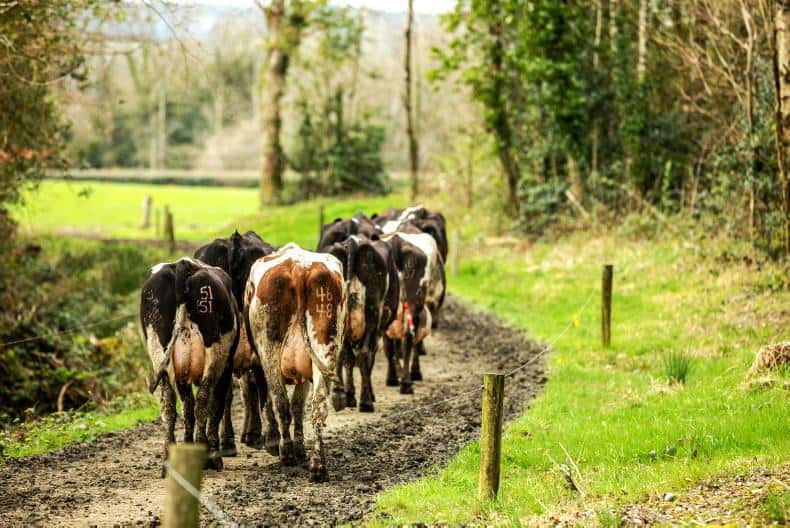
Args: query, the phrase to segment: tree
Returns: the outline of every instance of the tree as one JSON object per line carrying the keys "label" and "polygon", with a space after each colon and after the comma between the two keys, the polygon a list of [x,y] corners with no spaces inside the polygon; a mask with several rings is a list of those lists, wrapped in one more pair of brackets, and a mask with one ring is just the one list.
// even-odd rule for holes
{"label": "tree", "polygon": [[790,1],[782,0],[776,2],[775,12],[774,53],[773,69],[775,82],[776,104],[775,122],[776,126],[778,173],[780,182],[781,202],[784,215],[784,231],[785,253],[790,256],[790,188],[787,165],[790,154],[790,81],[788,77],[790,69]]}
{"label": "tree", "polygon": [[282,175],[285,167],[280,137],[282,122],[282,109],[281,104],[285,89],[285,84],[291,55],[296,52],[301,40],[302,32],[307,25],[310,13],[324,3],[320,1],[293,0],[286,5],[285,0],[272,0],[268,6],[258,5],[264,14],[267,27],[267,59],[264,65],[260,102],[262,152],[260,190],[260,207],[270,204],[276,200],[283,187]]}
{"label": "tree", "polygon": [[406,125],[409,151],[410,171],[411,193],[411,201],[415,203],[418,193],[418,172],[419,158],[418,143],[414,123],[414,117],[412,109],[412,43],[413,21],[413,0],[408,0],[407,17],[404,32],[404,59],[405,83],[403,100],[406,117]]}
{"label": "tree", "polygon": [[69,79],[84,80],[85,63],[81,48],[84,39],[78,29],[82,15],[93,3],[85,0],[60,1],[52,0],[32,0],[25,2],[5,2],[0,4],[0,77],[0,204],[19,200],[21,185],[38,180],[47,168],[64,166],[65,161],[62,156],[67,125],[53,96],[56,85]]}

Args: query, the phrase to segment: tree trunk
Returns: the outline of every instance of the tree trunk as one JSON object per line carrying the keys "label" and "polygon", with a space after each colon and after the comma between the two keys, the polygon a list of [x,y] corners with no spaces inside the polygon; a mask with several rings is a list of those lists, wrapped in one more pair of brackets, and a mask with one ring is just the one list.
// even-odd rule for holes
{"label": "tree trunk", "polygon": [[285,38],[285,9],[284,0],[273,0],[264,10],[268,33],[268,55],[264,67],[260,105],[262,146],[262,153],[260,183],[260,208],[275,202],[282,189],[283,157],[280,141],[281,121],[281,100],[283,96],[288,62]]}
{"label": "tree trunk", "polygon": [[[602,0],[596,0],[596,21],[594,39],[594,46],[593,65],[596,72],[600,69],[600,48],[603,23],[603,9]],[[600,120],[595,116],[592,133],[591,148],[591,172],[596,175],[598,168],[598,158],[600,131]]]}
{"label": "tree trunk", "polygon": [[645,81],[647,48],[648,31],[647,16],[648,0],[639,0],[638,27],[638,50],[637,73],[637,81],[641,84]]}
{"label": "tree trunk", "polygon": [[782,206],[785,218],[785,253],[790,256],[790,186],[788,182],[787,167],[788,153],[790,149],[790,33],[790,0],[781,0],[776,3],[775,25],[774,74],[775,84],[776,108],[775,121],[777,154],[782,202]]}
{"label": "tree trunk", "polygon": [[[520,211],[520,206],[518,194],[518,186],[520,171],[512,152],[513,138],[505,90],[504,71],[504,49],[501,22],[496,18],[489,28],[492,43],[489,49],[489,58],[491,65],[493,79],[491,89],[492,93],[491,98],[493,104],[488,106],[493,115],[489,118],[489,124],[494,133],[496,150],[506,176],[508,185],[509,208],[511,216],[517,216]],[[501,18],[502,13],[497,13],[497,18]]]}
{"label": "tree trunk", "polygon": [[747,107],[746,112],[748,131],[749,151],[749,157],[747,169],[747,183],[749,199],[749,213],[748,226],[750,239],[753,243],[755,237],[756,219],[756,180],[757,144],[755,136],[755,114],[754,76],[753,72],[755,37],[753,21],[745,4],[741,2],[741,13],[747,32],[747,50],[746,67],[744,73],[746,85]]}
{"label": "tree trunk", "polygon": [[609,0],[609,30],[610,50],[613,57],[614,57],[617,51],[617,39],[618,29],[617,25],[618,5],[619,0]]}
{"label": "tree trunk", "polygon": [[412,108],[411,52],[412,44],[413,12],[413,0],[408,0],[408,6],[406,23],[404,33],[404,59],[405,81],[405,88],[403,100],[406,117],[406,123],[409,151],[410,168],[411,198],[412,204],[416,201],[418,193],[418,164],[419,160],[418,147],[414,124],[414,119]]}
{"label": "tree trunk", "polygon": [[584,181],[579,170],[578,164],[576,160],[572,155],[568,155],[567,162],[567,170],[570,187],[570,191],[577,200],[579,204],[583,204],[584,200]]}

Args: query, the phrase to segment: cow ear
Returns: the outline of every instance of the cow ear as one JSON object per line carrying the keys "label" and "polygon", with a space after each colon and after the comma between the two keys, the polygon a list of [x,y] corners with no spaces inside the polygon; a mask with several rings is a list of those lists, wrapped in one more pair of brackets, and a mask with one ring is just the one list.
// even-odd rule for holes
{"label": "cow ear", "polygon": [[374,213],[370,218],[372,220],[373,220],[379,217],[378,213]]}
{"label": "cow ear", "polygon": [[333,221],[333,223],[341,222],[342,220],[342,218],[335,218]]}

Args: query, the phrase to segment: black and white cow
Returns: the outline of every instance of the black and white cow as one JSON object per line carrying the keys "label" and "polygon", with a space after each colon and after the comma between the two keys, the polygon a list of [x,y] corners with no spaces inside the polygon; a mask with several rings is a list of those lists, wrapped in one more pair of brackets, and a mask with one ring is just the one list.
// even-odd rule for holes
{"label": "black and white cow", "polygon": [[[234,296],[239,310],[243,309],[244,291],[251,267],[258,259],[275,251],[274,247],[265,242],[254,231],[249,231],[242,235],[235,231],[230,237],[217,239],[198,248],[194,255],[199,260],[208,264],[222,268],[231,278]],[[239,381],[245,411],[241,439],[242,443],[254,448],[264,447],[260,410],[265,406],[266,392],[265,377],[250,337],[249,330],[246,324],[240,324],[239,342],[234,358],[233,370]],[[235,456],[236,450],[231,410],[232,410],[233,391],[232,386],[228,392],[222,424],[222,441],[221,450],[225,456]]]}
{"label": "black and white cow", "polygon": [[446,229],[446,221],[441,212],[435,213],[430,211],[421,205],[418,205],[404,209],[390,209],[380,215],[376,215],[373,221],[381,230],[385,234],[389,234],[398,230],[403,225],[410,222],[416,226],[422,231],[431,235],[437,243],[443,262],[446,262],[448,251],[448,245]]}
{"label": "black and white cow", "polygon": [[443,301],[445,288],[444,273],[438,248],[434,239],[429,235],[410,225],[404,225],[400,231],[387,235],[383,238],[391,247],[398,274],[400,288],[398,313],[394,321],[388,328],[384,337],[384,346],[388,361],[387,385],[391,386],[400,385],[400,393],[413,394],[412,381],[422,380],[418,354],[413,354],[415,347],[421,344],[430,332],[433,315]]}
{"label": "black and white cow", "polygon": [[376,235],[380,234],[380,230],[376,224],[362,213],[360,211],[350,219],[345,220],[338,218],[328,224],[322,226],[320,239],[316,250],[320,252],[325,252],[327,248],[337,243],[341,243],[351,236],[356,235],[361,235],[370,238]]}
{"label": "black and white cow", "polygon": [[373,412],[375,399],[371,379],[379,339],[394,320],[397,313],[400,292],[399,281],[392,251],[388,243],[381,240],[375,233],[371,238],[353,235],[324,249],[339,259],[343,266],[348,292],[347,322],[342,351],[337,366],[337,375],[344,382],[334,385],[332,397],[335,407],[356,406],[353,372],[354,364],[360,368],[361,386],[359,406],[359,412]]}
{"label": "black and white cow", "polygon": [[[239,312],[233,296],[230,277],[221,269],[189,258],[183,258],[176,262],[160,264],[152,268],[141,290],[140,317],[143,334],[154,369],[154,379],[150,390],[160,386],[161,415],[165,429],[164,460],[166,460],[169,443],[175,442],[176,392],[180,395],[184,408],[185,430],[184,441],[206,443],[209,450],[208,466],[220,470],[223,464],[219,448],[219,426],[223,413],[225,398],[230,385],[234,355],[238,342]],[[193,384],[198,387],[197,394],[193,394]]]}

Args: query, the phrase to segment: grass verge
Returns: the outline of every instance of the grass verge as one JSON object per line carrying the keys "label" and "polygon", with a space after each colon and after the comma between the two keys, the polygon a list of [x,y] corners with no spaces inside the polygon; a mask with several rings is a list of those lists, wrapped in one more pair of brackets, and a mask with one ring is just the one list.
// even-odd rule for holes
{"label": "grass verge", "polygon": [[14,424],[6,431],[0,431],[1,463],[4,457],[18,458],[36,455],[59,449],[71,444],[95,440],[100,434],[131,428],[140,423],[150,421],[159,415],[159,406],[153,397],[141,393],[125,398],[119,398],[100,410],[84,412],[77,411],[53,413],[38,420]]}
{"label": "grass verge", "polygon": [[[755,258],[721,258],[719,247],[733,253],[731,241],[706,241],[703,247],[668,238],[647,242],[609,234],[595,238],[579,235],[555,244],[538,244],[523,254],[515,250],[489,250],[484,254],[467,251],[458,275],[449,279],[450,289],[540,339],[551,340],[572,324],[547,358],[550,374],[546,389],[526,414],[508,425],[503,441],[502,482],[498,501],[479,502],[476,497],[480,446],[470,444],[447,466],[414,483],[398,487],[379,496],[377,519],[384,524],[419,522],[470,522],[517,524],[533,517],[593,509],[604,512],[620,503],[635,501],[647,494],[685,487],[710,475],[743,471],[755,464],[774,464],[787,460],[790,453],[790,426],[787,421],[788,395],[782,384],[750,385],[744,375],[759,348],[764,344],[788,339],[790,294],[788,265],[754,264]],[[612,347],[604,350],[600,344],[600,266],[607,261],[615,265]],[[693,365],[683,383],[667,383],[665,357],[688,357]],[[578,466],[577,483],[582,493],[569,490],[559,465]],[[583,313],[579,311],[591,294],[593,301]]]}

